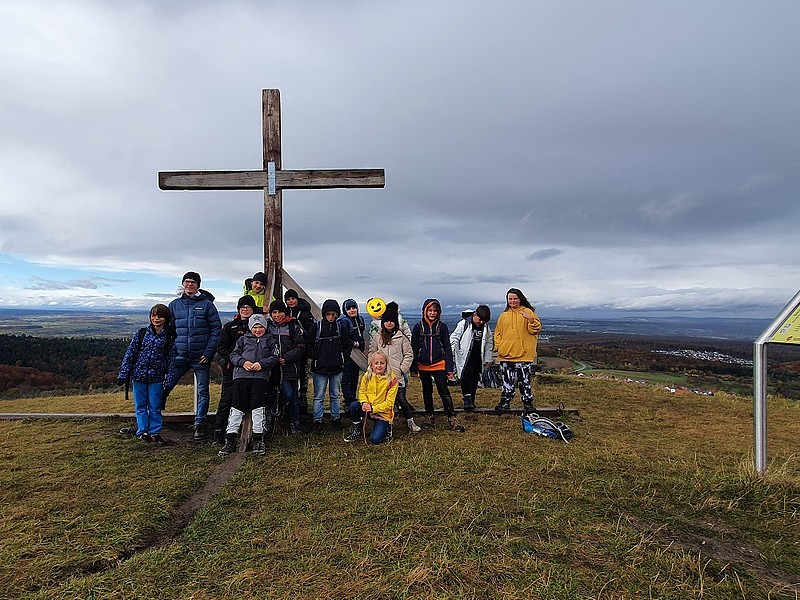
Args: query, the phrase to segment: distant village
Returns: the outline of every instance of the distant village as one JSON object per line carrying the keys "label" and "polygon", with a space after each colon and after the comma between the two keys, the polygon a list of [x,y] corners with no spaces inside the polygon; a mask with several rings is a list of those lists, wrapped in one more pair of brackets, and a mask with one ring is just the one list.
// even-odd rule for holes
{"label": "distant village", "polygon": [[738,358],[729,355],[714,351],[703,351],[683,349],[677,350],[652,350],[653,353],[667,355],[689,358],[700,360],[718,362],[729,364],[733,364],[745,366],[753,366],[753,360]]}

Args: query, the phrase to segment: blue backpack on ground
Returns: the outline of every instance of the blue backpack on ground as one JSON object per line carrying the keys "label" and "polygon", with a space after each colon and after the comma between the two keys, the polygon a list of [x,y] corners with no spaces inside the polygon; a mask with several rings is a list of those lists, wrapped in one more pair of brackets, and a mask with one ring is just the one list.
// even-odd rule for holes
{"label": "blue backpack on ground", "polygon": [[556,422],[544,417],[540,417],[536,412],[521,416],[521,421],[523,432],[550,439],[561,440],[567,443],[574,438],[574,433],[569,426],[562,422]]}

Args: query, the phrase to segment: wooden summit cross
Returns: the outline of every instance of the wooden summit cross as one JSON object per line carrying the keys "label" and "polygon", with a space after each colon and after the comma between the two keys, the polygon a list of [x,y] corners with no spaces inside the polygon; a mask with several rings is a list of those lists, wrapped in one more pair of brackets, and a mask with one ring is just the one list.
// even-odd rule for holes
{"label": "wooden summit cross", "polygon": [[320,319],[321,315],[319,307],[302,288],[283,268],[282,219],[282,189],[354,188],[358,187],[383,188],[385,184],[385,173],[383,169],[315,170],[282,170],[281,154],[280,92],[276,89],[263,89],[262,96],[263,165],[262,170],[226,171],[199,171],[159,172],[159,188],[163,190],[241,190],[264,189],[264,272],[267,277],[266,296],[283,299],[282,289],[284,281],[310,302],[315,318]]}

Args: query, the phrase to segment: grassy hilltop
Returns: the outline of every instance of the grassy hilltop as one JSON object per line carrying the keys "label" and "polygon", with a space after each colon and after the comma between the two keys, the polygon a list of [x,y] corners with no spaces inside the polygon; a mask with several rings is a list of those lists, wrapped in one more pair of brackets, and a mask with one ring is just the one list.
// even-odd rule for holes
{"label": "grassy hilltop", "polygon": [[[752,399],[738,396],[676,396],[655,388],[570,376],[548,375],[537,378],[537,405],[551,407],[561,402],[582,412],[568,421],[577,435],[570,445],[522,434],[517,416],[464,415],[467,433],[456,434],[443,427],[412,437],[397,419],[395,441],[379,447],[343,443],[339,434],[279,438],[263,457],[238,455],[223,462],[212,445],[191,445],[186,424],[165,431],[176,444],[157,448],[117,435],[118,419],[0,421],[3,444],[0,474],[0,586],[4,597],[70,598],[796,598],[800,587],[800,403],[769,399],[769,473],[762,478],[752,472]],[[3,401],[3,411],[108,412],[131,410],[120,393]],[[170,397],[170,410],[190,410],[188,387]],[[498,390],[479,390],[479,406],[491,406],[498,400]],[[412,380],[409,400],[420,409],[418,381]],[[180,519],[187,505],[202,507],[191,519]]]}

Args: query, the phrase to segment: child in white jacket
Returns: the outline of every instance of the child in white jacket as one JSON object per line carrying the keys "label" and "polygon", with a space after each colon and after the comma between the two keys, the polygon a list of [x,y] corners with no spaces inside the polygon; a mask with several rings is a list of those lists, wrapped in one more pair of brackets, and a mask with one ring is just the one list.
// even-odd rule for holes
{"label": "child in white jacket", "polygon": [[460,379],[464,411],[470,411],[475,409],[475,398],[477,389],[484,367],[490,365],[493,361],[493,353],[494,349],[492,331],[488,324],[491,317],[490,308],[486,305],[480,305],[472,312],[461,313],[463,318],[456,327],[450,338],[457,374]]}

